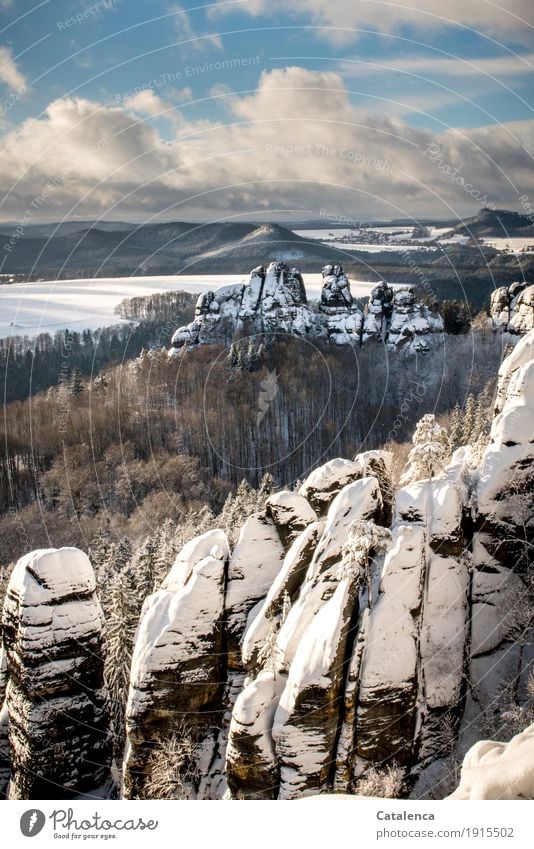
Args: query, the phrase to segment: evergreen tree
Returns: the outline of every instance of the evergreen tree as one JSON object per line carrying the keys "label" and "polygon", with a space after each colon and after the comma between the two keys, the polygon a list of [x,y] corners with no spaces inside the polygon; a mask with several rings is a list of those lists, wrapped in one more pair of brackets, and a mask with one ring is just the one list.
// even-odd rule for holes
{"label": "evergreen tree", "polygon": [[475,441],[477,436],[476,431],[476,403],[473,395],[470,393],[466,400],[463,415],[463,434],[464,444],[471,444]]}
{"label": "evergreen tree", "polygon": [[131,570],[127,568],[119,571],[112,577],[108,591],[109,600],[107,605],[105,651],[105,677],[110,696],[114,735],[114,749],[117,765],[121,763],[125,740],[125,710],[128,693],[134,637],[139,618],[139,600]]}
{"label": "evergreen tree", "polygon": [[465,444],[463,434],[463,413],[458,403],[457,402],[451,413],[449,419],[449,432],[451,447],[452,451]]}
{"label": "evergreen tree", "polygon": [[83,392],[84,388],[79,368],[74,367],[71,372],[70,378],[69,385],[70,394],[74,396],[79,396]]}
{"label": "evergreen tree", "polygon": [[358,572],[361,584],[365,584],[367,591],[367,607],[372,607],[373,556],[384,554],[392,538],[390,530],[369,521],[361,521],[359,522],[352,522],[348,529],[347,539],[342,551],[342,564],[338,576],[341,580],[354,570]]}
{"label": "evergreen tree", "polygon": [[401,480],[402,484],[434,477],[443,471],[450,455],[450,444],[446,430],[437,423],[434,414],[425,414],[417,424],[413,437],[413,445],[408,458],[408,468]]}

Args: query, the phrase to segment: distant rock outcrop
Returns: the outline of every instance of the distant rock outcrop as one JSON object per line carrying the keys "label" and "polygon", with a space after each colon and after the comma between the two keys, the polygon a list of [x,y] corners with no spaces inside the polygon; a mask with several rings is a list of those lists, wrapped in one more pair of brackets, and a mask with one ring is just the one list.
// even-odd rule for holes
{"label": "distant rock outcrop", "polygon": [[515,282],[509,287],[503,286],[498,288],[492,293],[490,307],[491,323],[496,327],[515,335],[524,335],[534,328],[534,285],[528,285],[524,282]]}
{"label": "distant rock outcrop", "polygon": [[2,620],[7,676],[6,697],[11,755],[10,799],[52,799],[93,793],[110,780],[111,742],[107,693],[103,681],[102,636],[102,612],[95,593],[95,575],[85,553],[73,548],[37,550],[18,560],[8,585]]}
{"label": "distant rock outcrop", "polygon": [[327,265],[322,269],[323,283],[319,305],[308,304],[303,278],[298,268],[291,268],[283,262],[273,262],[267,267],[261,264],[251,272],[247,283],[232,284],[203,294],[198,299],[193,322],[175,331],[171,341],[170,354],[202,344],[230,344],[234,339],[261,334],[284,334],[337,345],[358,345],[371,340],[379,341],[392,350],[424,352],[430,347],[432,335],[443,333],[443,320],[425,305],[416,301],[414,290],[410,287],[393,289],[383,282],[372,290],[367,310],[363,313],[352,297],[349,280],[340,265]]}

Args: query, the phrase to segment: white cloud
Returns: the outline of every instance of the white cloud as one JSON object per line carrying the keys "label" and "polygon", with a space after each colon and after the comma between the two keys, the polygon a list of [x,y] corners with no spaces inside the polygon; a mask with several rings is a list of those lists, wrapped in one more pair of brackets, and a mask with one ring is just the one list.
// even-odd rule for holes
{"label": "white cloud", "polygon": [[214,48],[220,50],[223,48],[222,39],[218,33],[209,34],[199,33],[194,27],[187,11],[183,9],[180,5],[175,4],[170,7],[170,11],[175,13],[175,27],[177,39],[181,42],[187,42],[186,47],[191,47],[198,50],[203,51],[210,48]]}
{"label": "white cloud", "polygon": [[[177,128],[183,125],[184,121],[180,112],[175,105],[159,96],[151,89],[145,89],[128,98],[124,104],[125,108],[130,110],[137,115],[143,116],[149,118],[158,118],[167,120],[173,127]],[[187,90],[181,90],[187,95]]]}
{"label": "white cloud", "polygon": [[341,63],[340,68],[345,76],[361,77],[398,71],[425,76],[425,75],[461,78],[472,76],[479,78],[483,75],[488,75],[495,78],[531,76],[534,70],[534,53],[509,55],[487,58],[482,58],[427,56],[415,56],[390,58],[374,62],[365,60],[345,61]]}
{"label": "white cloud", "polygon": [[[253,15],[263,14],[278,15],[282,12],[292,14],[298,19],[311,21],[314,25],[333,28],[322,32],[323,37],[340,42],[354,39],[355,33],[348,30],[360,27],[390,33],[397,31],[407,23],[419,29],[433,29],[454,25],[467,26],[477,31],[499,37],[511,36],[522,42],[533,42],[534,9],[531,0],[507,0],[506,5],[484,0],[450,0],[445,4],[440,0],[342,0],[261,0],[250,0],[242,9]],[[232,11],[232,7],[222,3],[213,8],[212,14],[224,14]]]}
{"label": "white cloud", "polygon": [[25,91],[27,88],[27,82],[25,76],[20,70],[13,58],[11,49],[4,46],[0,46],[0,80],[13,91]]}
{"label": "white cloud", "polygon": [[[450,130],[440,135],[408,125],[398,117],[363,113],[352,105],[340,75],[329,72],[314,72],[297,67],[263,72],[256,93],[228,98],[232,124],[184,119],[169,142],[132,113],[154,115],[163,102],[152,92],[139,94],[123,107],[103,107],[82,99],[55,100],[41,119],[31,119],[5,136],[0,164],[0,195],[8,194],[0,213],[6,219],[19,218],[56,174],[64,177],[39,209],[39,214],[51,216],[60,202],[62,215],[70,209],[73,216],[101,214],[107,211],[116,217],[165,212],[168,217],[223,217],[230,214],[286,209],[306,209],[316,218],[322,207],[346,215],[451,215],[451,208],[462,215],[475,211],[485,197],[497,206],[518,207],[518,195],[526,193],[534,198],[534,172],[530,151],[534,150],[534,120],[467,130]],[[433,162],[427,151],[431,144],[443,151],[440,162]],[[468,190],[449,174],[454,170],[472,187]]]}

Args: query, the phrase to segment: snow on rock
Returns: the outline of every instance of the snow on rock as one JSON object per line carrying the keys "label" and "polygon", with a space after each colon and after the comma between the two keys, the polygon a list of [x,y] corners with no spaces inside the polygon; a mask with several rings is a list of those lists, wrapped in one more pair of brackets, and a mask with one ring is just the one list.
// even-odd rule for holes
{"label": "snow on rock", "polygon": [[480,515],[479,527],[494,538],[486,543],[493,557],[508,566],[514,561],[516,569],[524,569],[529,547],[532,543],[532,524],[530,520],[534,511],[534,439],[532,423],[534,418],[534,331],[530,332],[519,344],[500,369],[497,407],[499,411],[492,422],[489,444],[482,459],[477,489],[478,510]]}
{"label": "snow on rock", "polygon": [[380,595],[369,616],[361,669],[356,731],[356,753],[364,761],[382,761],[390,757],[400,763],[410,763],[416,723],[416,702],[418,690],[418,664],[419,614],[421,610],[424,586],[426,541],[424,529],[416,524],[398,526],[394,533],[393,545],[386,557],[380,585]]}
{"label": "snow on rock", "polygon": [[507,327],[509,333],[522,335],[534,329],[534,284],[523,290],[516,299],[512,302],[511,309],[512,314]]}
{"label": "snow on rock", "polygon": [[453,800],[534,800],[534,724],[513,737],[507,744],[489,740],[479,741],[469,750],[464,759],[458,788],[447,798]]}
{"label": "snow on rock", "polygon": [[[126,714],[126,720],[129,748],[125,766],[125,795],[130,798],[142,797],[144,785],[148,776],[150,755],[155,743],[164,736],[174,733],[189,733],[197,741],[203,737],[214,743],[214,730],[222,712],[220,704],[221,693],[225,564],[228,547],[226,540],[219,535],[219,543],[215,545],[203,534],[183,549],[177,561],[188,564],[191,572],[184,585],[173,591],[173,581],[166,579],[165,587],[147,598],[143,606],[132,659],[131,681]],[[203,555],[211,543],[211,554]],[[191,560],[194,551],[198,561]]]}
{"label": "snow on rock", "polygon": [[534,358],[534,332],[530,332],[521,339],[511,352],[504,360],[498,371],[498,381],[495,408],[495,414],[501,413],[506,401],[508,387],[511,379],[520,368]]}
{"label": "snow on rock", "polygon": [[382,281],[372,290],[366,315],[364,319],[362,341],[374,340],[383,342],[389,350],[403,350],[412,353],[424,353],[430,350],[432,334],[443,333],[444,327],[442,318],[433,312],[425,305],[416,301],[415,291],[413,287],[404,287],[394,290]]}
{"label": "snow on rock", "polygon": [[339,264],[325,266],[322,271],[323,283],[319,305],[308,304],[303,278],[298,268],[290,268],[285,262],[275,261],[252,270],[246,283],[242,282],[207,291],[198,298],[193,321],[177,329],[172,338],[169,355],[173,356],[182,351],[201,344],[230,344],[234,339],[249,335],[284,333],[331,344],[357,346],[370,339],[383,339],[389,349],[417,353],[430,349],[432,335],[443,333],[443,321],[423,304],[416,302],[414,288],[408,287],[395,291],[384,282],[374,287],[364,316],[352,297],[349,279]]}
{"label": "snow on rock", "polygon": [[323,572],[327,567],[340,561],[343,547],[346,541],[348,529],[353,522],[363,522],[369,520],[379,521],[382,514],[382,496],[378,482],[375,477],[366,477],[345,486],[336,496],[329,509],[324,530],[313,558],[311,568],[317,573]]}
{"label": "snow on rock", "polygon": [[490,319],[493,326],[517,335],[522,335],[534,329],[534,286],[523,282],[514,282],[510,287],[500,287],[493,292],[490,305]]}
{"label": "snow on rock", "polygon": [[488,538],[485,534],[475,533],[473,540],[473,557],[474,569],[472,585],[471,640],[471,653],[472,657],[495,650],[509,635],[513,628],[518,609],[523,604],[528,604],[528,591],[522,579],[513,570],[502,565],[492,557],[484,545]]}
{"label": "snow on rock", "polygon": [[395,503],[395,521],[399,523],[406,522],[416,522],[424,524],[428,530],[430,544],[436,552],[460,555],[463,549],[464,538],[462,527],[463,512],[467,499],[465,488],[448,480],[439,478],[431,481],[418,481],[404,487],[397,492]]}
{"label": "snow on rock", "polygon": [[109,780],[111,751],[108,702],[103,680],[102,637],[103,616],[95,591],[95,577],[87,555],[75,548],[37,550],[20,559],[13,570],[7,589],[2,621],[7,670],[6,704],[9,721],[9,739],[12,755],[10,798],[57,798],[89,793]]}
{"label": "snow on rock", "polygon": [[175,592],[183,587],[190,577],[194,566],[205,557],[212,556],[218,559],[228,560],[229,554],[229,548],[226,536],[222,530],[216,529],[203,534],[186,543],[178,554],[171,569],[161,584],[161,589]]}
{"label": "snow on rock", "polygon": [[267,267],[263,265],[252,270],[246,283],[228,285],[214,291],[206,291],[197,301],[194,320],[189,324],[177,330],[171,340],[171,353],[197,345],[218,343],[229,344],[236,335],[264,333],[290,333],[300,336],[315,335],[326,336],[326,330],[318,322],[317,311],[307,305],[306,293],[300,272],[296,267],[291,269],[283,262],[273,262]]}
{"label": "snow on rock", "polygon": [[394,494],[393,473],[392,467],[393,463],[393,456],[390,451],[382,450],[370,450],[357,454],[353,461],[361,466],[363,477],[369,476],[373,476],[377,478],[379,484],[383,502],[384,510],[384,524],[391,523]]}
{"label": "snow on rock", "polygon": [[355,735],[360,679],[362,660],[367,638],[367,633],[370,609],[366,608],[363,613],[356,638],[353,643],[351,655],[348,663],[343,696],[342,721],[335,759],[336,765],[334,784],[334,790],[339,793],[348,791],[351,787],[356,742]]}
{"label": "snow on rock", "polygon": [[322,271],[323,283],[319,308],[326,326],[327,340],[338,345],[359,344],[360,340],[363,318],[361,311],[353,302],[349,281],[340,264],[325,266]]}
{"label": "snow on rock", "polygon": [[246,628],[248,615],[253,607],[266,596],[283,563],[284,551],[276,526],[272,520],[264,515],[257,513],[247,519],[241,530],[237,543],[229,562],[225,604],[226,633],[228,649],[228,665],[235,670],[241,668],[241,643]]}
{"label": "snow on rock", "polygon": [[420,641],[421,662],[426,704],[428,710],[439,709],[447,707],[456,708],[460,701],[462,691],[465,649],[468,625],[468,613],[467,596],[469,588],[469,578],[468,565],[465,559],[456,560],[432,554],[428,567],[427,585]]}
{"label": "snow on rock", "polygon": [[267,499],[265,507],[267,515],[274,521],[284,545],[288,548],[293,541],[305,527],[316,521],[317,515],[307,500],[303,496],[291,491],[285,490],[272,495]]}
{"label": "snow on rock", "polygon": [[244,636],[242,657],[244,666],[249,669],[257,663],[258,655],[268,638],[271,629],[280,619],[286,600],[295,596],[302,583],[320,538],[324,530],[324,522],[315,522],[309,526],[296,538],[285,556],[283,565],[274,580],[265,599],[259,603],[258,609],[253,608],[249,616],[249,622]]}
{"label": "snow on rock", "polygon": [[431,554],[427,566],[426,586],[420,636],[420,689],[422,696],[421,722],[418,757],[423,762],[440,756],[443,746],[443,722],[457,728],[461,715],[461,707],[465,690],[465,673],[467,640],[469,625],[468,593],[469,589],[469,572],[467,558],[453,559]]}
{"label": "snow on rock", "polygon": [[362,477],[362,465],[357,461],[351,461],[341,458],[336,458],[315,469],[306,479],[299,490],[299,495],[306,498],[319,515],[324,515],[336,495],[348,484]]}
{"label": "snow on rock", "polygon": [[355,572],[340,580],[332,596],[321,608],[303,634],[290,667],[287,681],[275,714],[272,734],[280,767],[280,799],[289,799],[320,791],[328,785],[332,762],[334,756],[339,713],[339,699],[342,691],[343,669],[347,639],[354,616],[359,576]]}
{"label": "snow on rock", "polygon": [[332,503],[328,512],[326,523],[312,558],[305,581],[297,598],[279,632],[277,642],[282,668],[287,669],[293,658],[301,637],[325,602],[334,592],[338,582],[337,573],[341,564],[343,547],[346,542],[349,526],[354,522],[376,519],[382,512],[382,503],[380,491],[376,478],[367,477],[350,484],[340,491]]}
{"label": "snow on rock", "polygon": [[280,697],[286,682],[286,677],[278,674],[273,670],[264,670],[242,690],[235,703],[230,726],[225,767],[228,784],[233,798],[249,798],[274,799],[278,796],[279,774],[279,765],[275,754],[272,736],[272,725]]}

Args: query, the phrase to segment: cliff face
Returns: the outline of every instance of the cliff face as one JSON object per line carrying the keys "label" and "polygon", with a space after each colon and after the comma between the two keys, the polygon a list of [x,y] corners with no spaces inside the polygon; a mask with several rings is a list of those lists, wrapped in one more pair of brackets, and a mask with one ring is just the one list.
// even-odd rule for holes
{"label": "cliff face", "polygon": [[[501,367],[491,441],[476,473],[469,449],[458,449],[443,472],[432,479],[413,481],[392,495],[388,454],[370,451],[351,460],[335,459],[313,472],[297,492],[280,492],[268,499],[265,510],[246,521],[234,551],[226,553],[222,543],[217,578],[209,594],[213,610],[207,608],[208,593],[195,594],[194,569],[182,569],[182,584],[174,588],[171,575],[166,583],[167,603],[177,614],[157,632],[159,593],[146,602],[139,632],[128,713],[132,750],[155,743],[146,723],[137,721],[139,699],[146,699],[147,710],[166,718],[166,729],[176,728],[176,704],[188,734],[208,711],[211,746],[206,779],[192,791],[200,797],[288,799],[326,791],[356,792],[358,779],[371,768],[397,764],[416,797],[445,775],[444,748],[465,751],[482,734],[483,722],[502,690],[515,681],[514,699],[519,706],[525,696],[532,646],[520,630],[521,608],[526,604],[530,565],[533,477],[534,334],[525,337]],[[165,643],[164,663],[156,663],[154,653],[144,650],[147,623],[154,623],[154,643]],[[127,787],[135,787],[130,775],[144,766],[133,754],[126,762]],[[159,674],[173,683],[169,688],[151,685],[139,696],[139,681],[154,681]],[[219,659],[210,673],[213,689],[204,697],[206,667],[214,651]],[[191,623],[205,621],[209,636],[197,644]],[[391,539],[384,559],[376,542],[385,535]],[[188,616],[178,615],[184,594],[189,598]],[[187,639],[187,654],[174,647]],[[223,629],[218,643],[212,636]]]}
{"label": "cliff face", "polygon": [[19,560],[8,585],[2,620],[5,654],[5,698],[3,718],[8,723],[11,758],[10,798],[58,798],[94,792],[110,779],[111,744],[107,695],[103,683],[102,638],[102,612],[95,594],[95,577],[87,556],[76,548],[37,550]]}
{"label": "cliff face", "polygon": [[406,287],[394,289],[382,282],[372,290],[367,308],[363,313],[353,300],[349,282],[340,265],[327,265],[322,269],[323,285],[319,305],[308,305],[303,278],[298,268],[290,269],[284,262],[273,262],[268,267],[260,266],[251,272],[247,283],[230,285],[202,294],[197,303],[193,322],[177,330],[172,338],[170,354],[201,344],[230,344],[234,339],[261,334],[288,334],[334,345],[359,345],[372,340],[384,343],[389,349],[422,352],[428,351],[435,334],[443,333],[443,321],[424,305],[417,302],[413,289]]}

